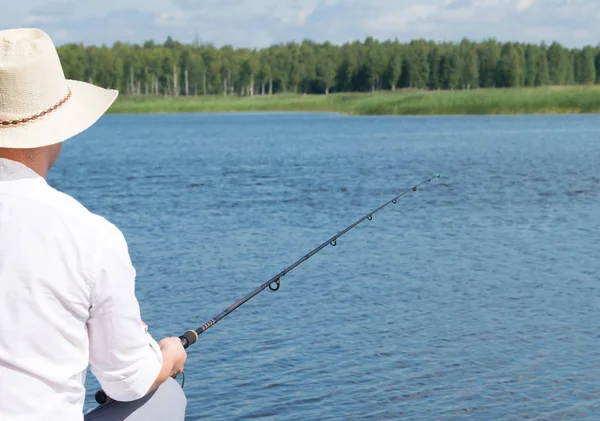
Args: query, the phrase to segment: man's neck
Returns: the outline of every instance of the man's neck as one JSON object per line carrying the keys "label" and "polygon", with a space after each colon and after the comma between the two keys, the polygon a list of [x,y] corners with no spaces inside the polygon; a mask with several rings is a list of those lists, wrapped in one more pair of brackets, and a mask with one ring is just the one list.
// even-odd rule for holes
{"label": "man's neck", "polygon": [[48,164],[43,154],[40,154],[33,151],[18,149],[4,149],[0,149],[0,157],[20,163],[28,167],[46,180],[48,169]]}

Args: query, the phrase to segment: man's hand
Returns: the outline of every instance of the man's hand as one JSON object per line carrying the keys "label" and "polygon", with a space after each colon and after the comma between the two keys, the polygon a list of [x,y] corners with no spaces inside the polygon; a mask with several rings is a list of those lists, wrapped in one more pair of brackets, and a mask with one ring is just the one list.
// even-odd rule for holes
{"label": "man's hand", "polygon": [[184,365],[187,358],[187,354],[179,338],[175,337],[168,337],[158,341],[162,354],[163,362],[162,367],[157,378],[148,391],[151,392],[159,386],[170,377],[174,377],[182,372],[183,372]]}
{"label": "man's hand", "polygon": [[175,377],[179,374],[183,372],[185,362],[187,358],[187,354],[182,344],[180,339],[176,337],[169,337],[161,340],[158,343],[163,354],[163,359],[167,354],[172,360],[172,366],[171,377]]}

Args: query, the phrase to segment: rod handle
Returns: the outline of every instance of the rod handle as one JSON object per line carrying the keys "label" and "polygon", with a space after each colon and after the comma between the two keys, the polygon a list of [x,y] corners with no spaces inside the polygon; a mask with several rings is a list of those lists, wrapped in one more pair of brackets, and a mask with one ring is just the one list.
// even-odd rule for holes
{"label": "rod handle", "polygon": [[185,349],[196,342],[198,339],[198,333],[194,330],[187,330],[183,335],[179,336],[179,338],[184,348]]}

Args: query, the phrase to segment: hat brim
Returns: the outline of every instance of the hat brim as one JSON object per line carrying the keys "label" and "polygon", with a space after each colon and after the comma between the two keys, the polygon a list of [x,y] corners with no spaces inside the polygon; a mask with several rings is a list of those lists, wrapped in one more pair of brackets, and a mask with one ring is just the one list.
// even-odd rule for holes
{"label": "hat brim", "polygon": [[99,87],[85,82],[70,80],[66,80],[71,91],[71,96],[63,106],[37,120],[12,127],[0,127],[0,148],[15,148],[28,149],[46,146],[63,142],[91,127],[108,109],[118,96],[118,91]]}

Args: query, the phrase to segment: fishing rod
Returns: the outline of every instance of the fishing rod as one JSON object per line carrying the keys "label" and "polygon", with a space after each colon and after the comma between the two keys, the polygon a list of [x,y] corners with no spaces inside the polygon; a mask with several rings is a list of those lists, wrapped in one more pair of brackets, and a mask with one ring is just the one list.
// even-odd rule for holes
{"label": "fishing rod", "polygon": [[[221,320],[264,290],[268,287],[272,291],[279,291],[281,278],[314,255],[329,245],[335,247],[339,238],[366,220],[372,220],[374,214],[375,214],[390,204],[396,204],[399,198],[412,191],[416,191],[420,186],[431,182],[432,178],[440,178],[440,173],[435,175],[404,191],[376,209],[370,212],[323,243],[264,283],[247,295],[237,301],[225,310],[195,330],[189,330],[179,337],[185,350],[197,341],[200,334],[205,332]],[[110,400],[104,392],[101,390],[95,394],[96,401],[101,405],[106,403]]]}

